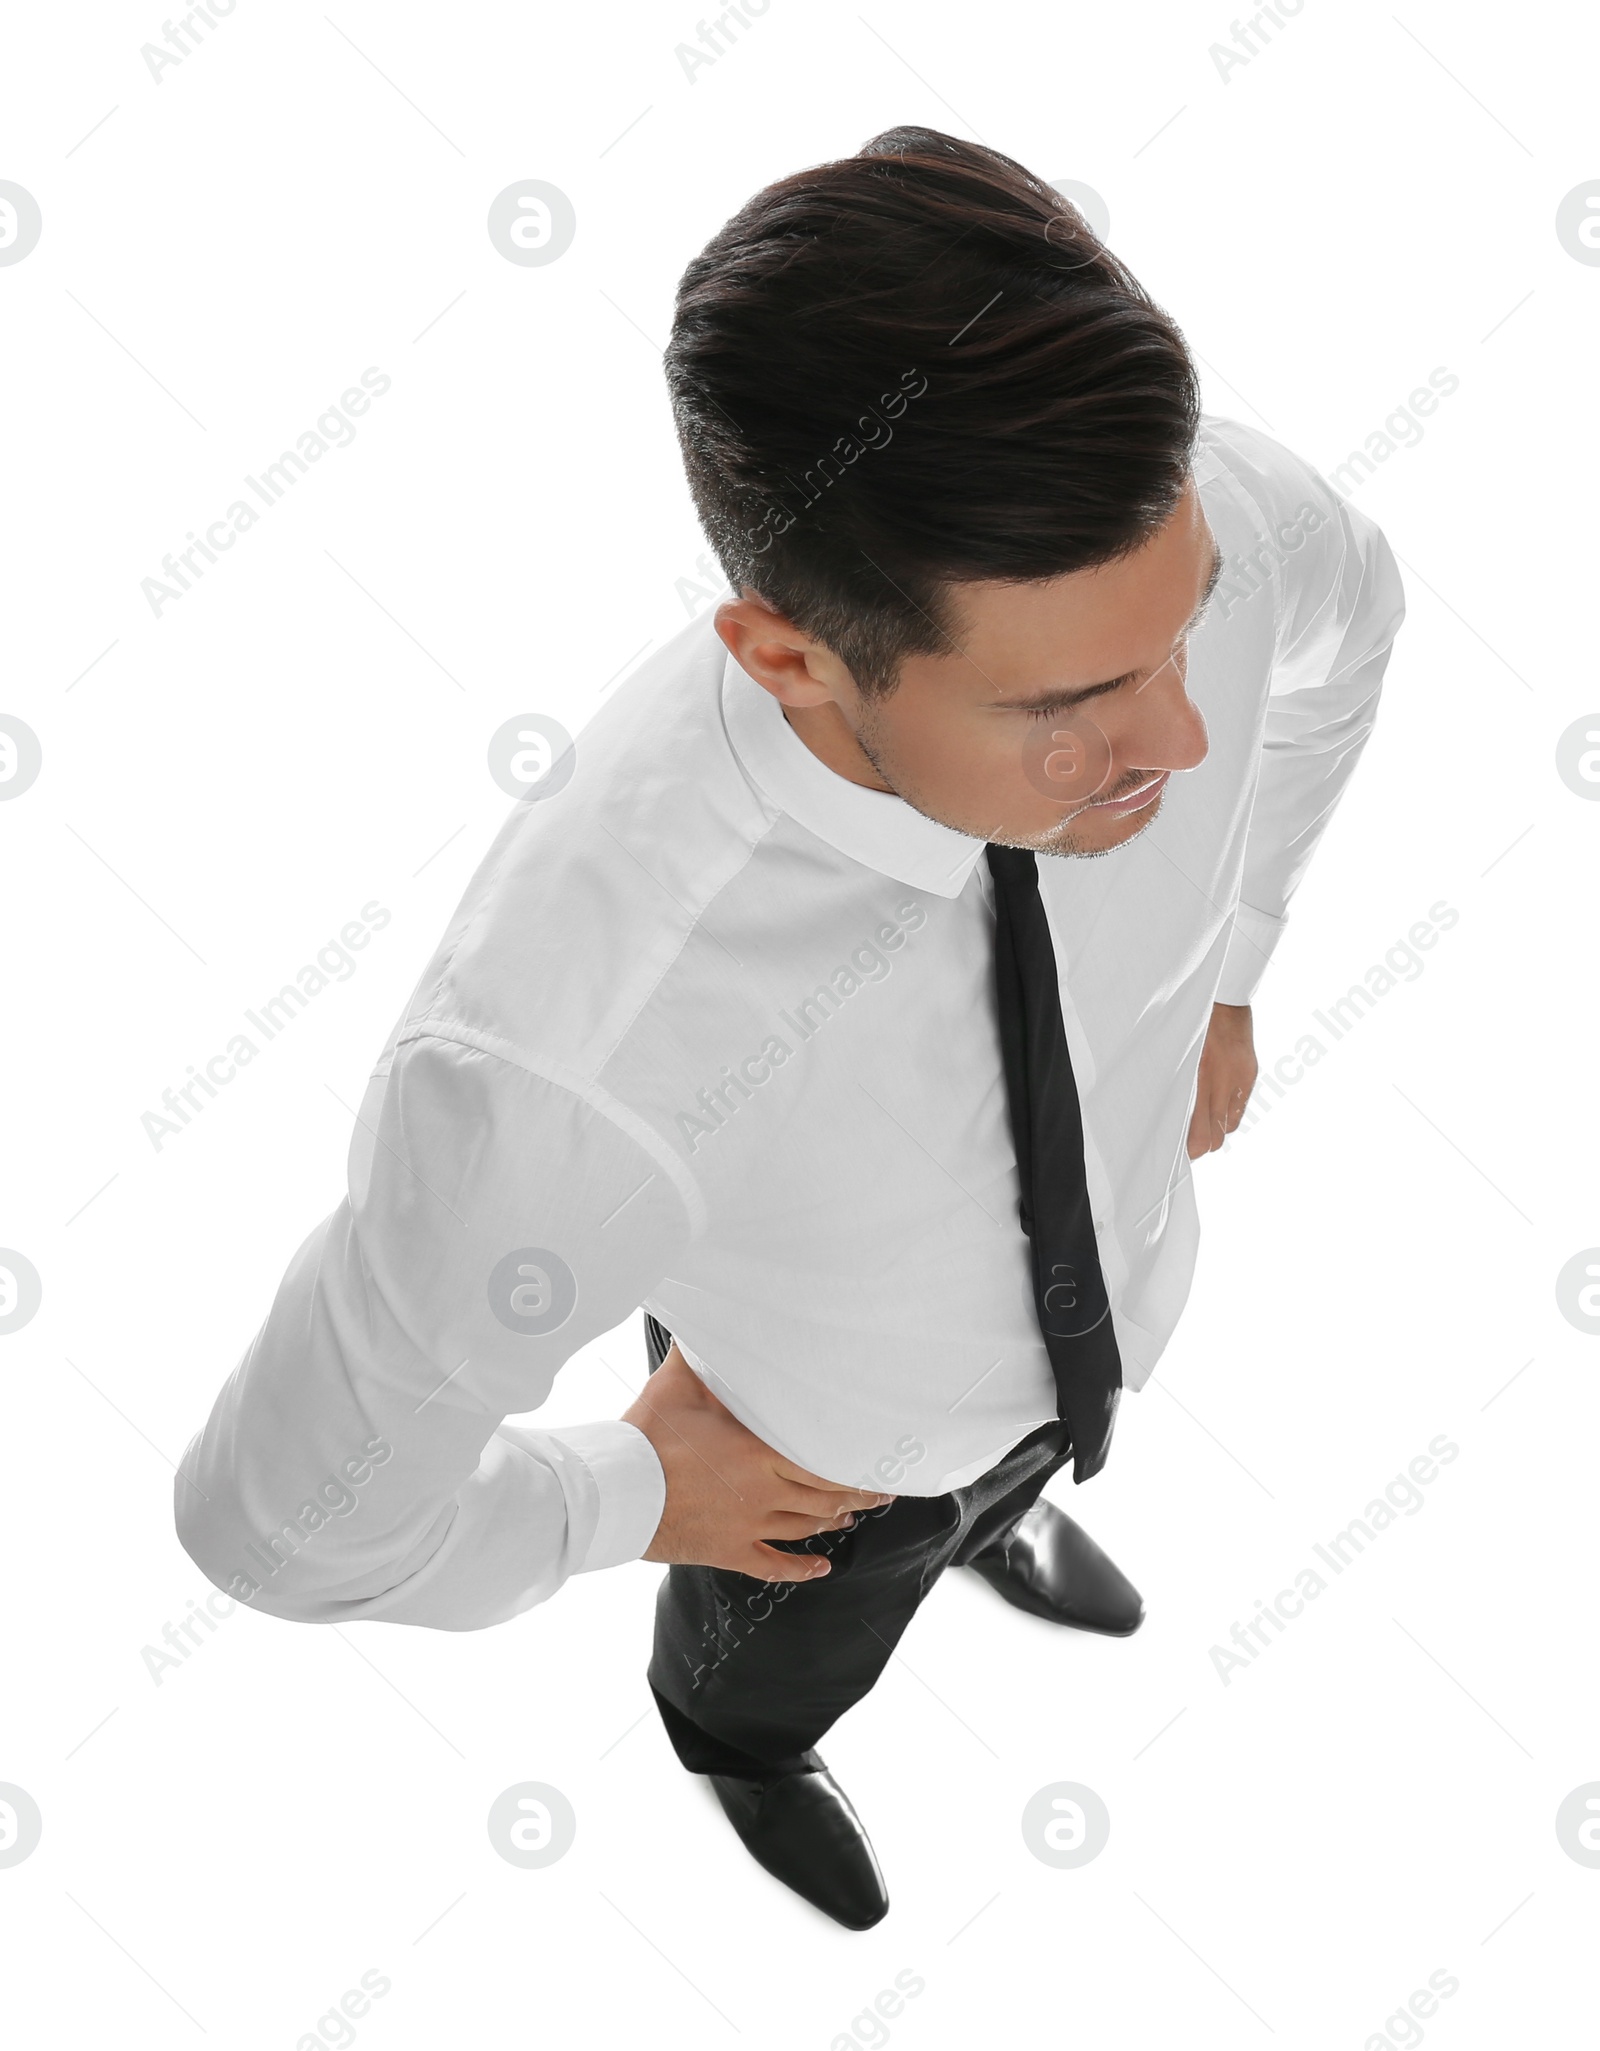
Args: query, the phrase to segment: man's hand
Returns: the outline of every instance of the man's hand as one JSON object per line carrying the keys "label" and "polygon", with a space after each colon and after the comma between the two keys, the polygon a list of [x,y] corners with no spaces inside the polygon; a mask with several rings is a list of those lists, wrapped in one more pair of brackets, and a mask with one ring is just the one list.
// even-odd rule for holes
{"label": "man's hand", "polygon": [[666,1509],[644,1559],[675,1564],[700,1564],[737,1571],[767,1582],[808,1580],[830,1571],[823,1557],[774,1551],[768,1540],[792,1541],[848,1526],[856,1513],[888,1503],[892,1496],[837,1486],[789,1462],[740,1423],[693,1372],[675,1343],[624,1418],[648,1437],[661,1462],[666,1480]]}
{"label": "man's hand", "polygon": [[1192,1159],[1221,1147],[1227,1135],[1237,1128],[1257,1077],[1258,1068],[1253,1045],[1251,1007],[1216,1003],[1213,1008],[1199,1066],[1196,1098],[1187,1140],[1187,1154]]}

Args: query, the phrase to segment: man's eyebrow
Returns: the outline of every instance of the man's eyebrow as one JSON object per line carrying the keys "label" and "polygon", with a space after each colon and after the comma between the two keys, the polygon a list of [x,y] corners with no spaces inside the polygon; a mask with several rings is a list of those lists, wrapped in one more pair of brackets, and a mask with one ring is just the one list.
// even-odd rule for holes
{"label": "man's eyebrow", "polygon": [[[1066,687],[1048,691],[1030,699],[993,700],[991,709],[1068,709],[1090,698],[1099,696],[1139,679],[1146,672],[1135,670],[1114,678],[1081,687]],[[1213,559],[1204,592],[1181,632],[1185,634],[1192,630],[1207,606],[1221,577],[1225,565],[1222,551],[1213,536]]]}

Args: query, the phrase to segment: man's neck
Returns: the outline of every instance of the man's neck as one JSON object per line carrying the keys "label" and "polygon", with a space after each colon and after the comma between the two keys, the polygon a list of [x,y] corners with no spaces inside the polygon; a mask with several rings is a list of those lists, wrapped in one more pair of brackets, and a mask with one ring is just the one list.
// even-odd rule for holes
{"label": "man's neck", "polygon": [[783,716],[811,753],[836,774],[860,786],[889,794],[895,794],[862,750],[854,734],[836,705],[830,702],[816,707],[801,708],[782,706]]}

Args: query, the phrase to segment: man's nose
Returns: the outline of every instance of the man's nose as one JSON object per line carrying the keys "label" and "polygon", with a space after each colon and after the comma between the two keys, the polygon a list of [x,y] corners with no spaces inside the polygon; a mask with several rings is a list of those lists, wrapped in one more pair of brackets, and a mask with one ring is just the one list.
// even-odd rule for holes
{"label": "man's nose", "polygon": [[1209,742],[1204,718],[1180,681],[1174,680],[1166,690],[1154,685],[1140,706],[1142,716],[1136,727],[1127,734],[1117,752],[1125,763],[1152,771],[1182,771],[1196,768],[1207,757]]}

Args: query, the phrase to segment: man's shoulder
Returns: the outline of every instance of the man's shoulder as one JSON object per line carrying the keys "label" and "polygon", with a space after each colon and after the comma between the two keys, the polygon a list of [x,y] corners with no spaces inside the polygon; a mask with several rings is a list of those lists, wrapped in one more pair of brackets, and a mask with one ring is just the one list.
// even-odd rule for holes
{"label": "man's shoulder", "polygon": [[1333,652],[1354,619],[1363,645],[1374,649],[1393,637],[1404,615],[1404,595],[1394,554],[1373,518],[1355,506],[1309,462],[1258,428],[1225,417],[1203,416],[1194,472],[1209,513],[1224,496],[1251,532],[1243,550],[1225,546],[1230,577],[1220,588],[1222,617],[1259,587],[1273,592],[1275,655],[1281,661],[1295,654],[1313,667]]}
{"label": "man's shoulder", "polygon": [[430,1025],[468,1032],[532,1067],[593,1076],[602,1068],[721,890],[743,868],[771,825],[771,815],[741,768],[722,721],[722,688],[726,656],[706,614],[643,663],[576,735],[569,779],[546,798],[524,798],[507,818],[470,882],[399,1031]]}
{"label": "man's shoulder", "polygon": [[1337,518],[1339,496],[1310,462],[1264,431],[1229,417],[1203,415],[1194,465],[1203,496],[1208,483],[1219,484],[1250,504],[1270,529],[1296,519],[1311,527]]}

